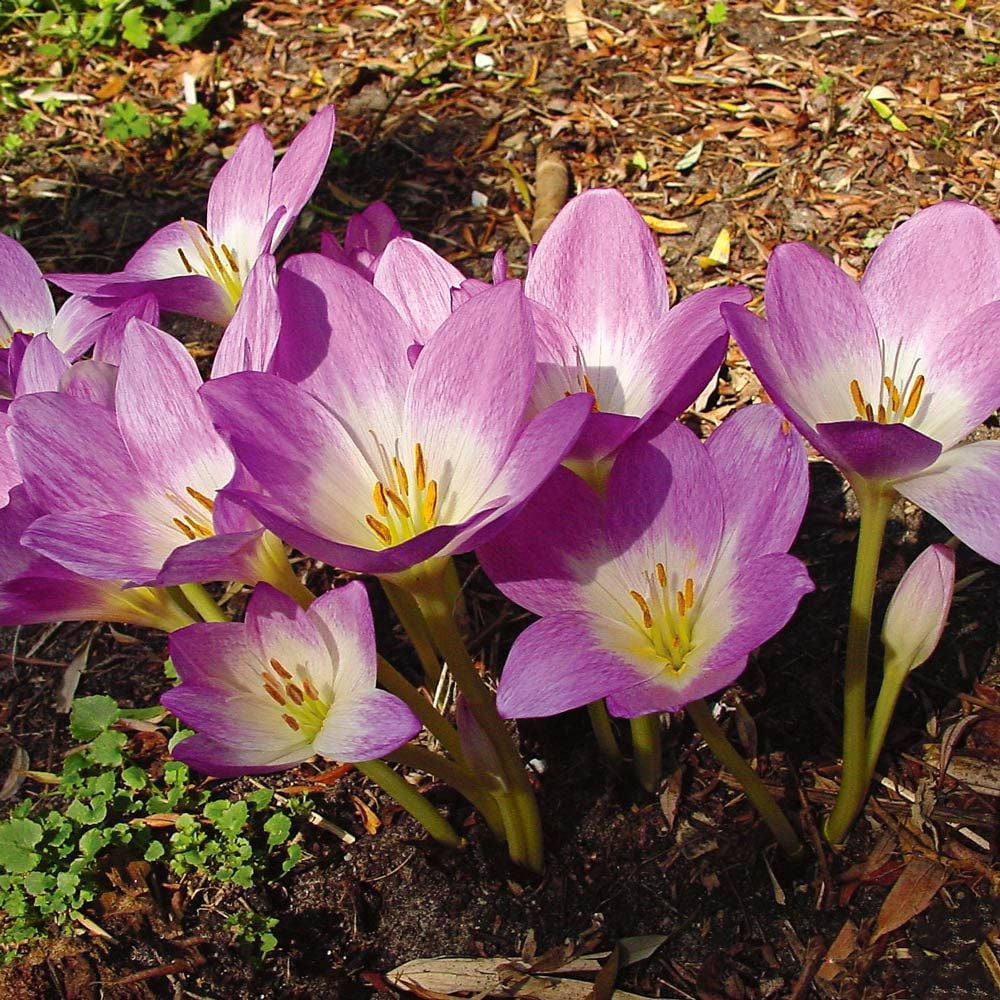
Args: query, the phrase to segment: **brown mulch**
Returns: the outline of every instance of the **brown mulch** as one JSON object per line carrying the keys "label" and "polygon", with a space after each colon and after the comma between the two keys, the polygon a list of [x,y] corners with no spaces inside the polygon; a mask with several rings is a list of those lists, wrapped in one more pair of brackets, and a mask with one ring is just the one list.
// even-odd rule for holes
{"label": "brown mulch", "polygon": [[[418,0],[374,4],[289,2],[248,4],[197,48],[93,54],[74,67],[46,64],[18,34],[0,42],[0,78],[53,86],[80,99],[45,104],[27,144],[0,164],[4,228],[21,239],[46,270],[114,270],[154,229],[182,215],[202,218],[207,187],[222,158],[251,122],[262,120],[280,146],[325,102],[338,107],[337,152],[291,243],[301,251],[373,199],[387,200],[407,228],[471,273],[485,277],[494,251],[506,248],[516,272],[526,257],[539,156],[561,156],[578,188],[615,185],[650,219],[678,294],[737,280],[760,290],[769,250],[781,240],[809,240],[857,275],[884,232],[919,207],[952,196],[997,212],[1000,170],[1000,5],[983,3],[727,3],[722,25],[706,25],[704,4],[672,2],[443,4]],[[248,906],[278,919],[279,949],[258,966],[220,934],[212,908],[239,902],[192,897],[182,914],[164,914],[161,893],[150,891],[149,913],[111,946],[92,935],[51,942],[0,974],[0,997],[356,997],[390,992],[388,970],[404,962],[444,955],[531,963],[568,940],[582,954],[643,933],[668,937],[654,956],[620,973],[619,985],[643,996],[681,998],[984,998],[998,995],[997,771],[1000,748],[997,569],[966,550],[959,555],[960,592],[942,646],[904,693],[881,781],[845,850],[832,853],[814,834],[836,791],[841,658],[856,521],[838,474],[816,461],[813,498],[797,549],[818,584],[787,631],[765,647],[726,701],[726,724],[815,841],[820,859],[796,869],[773,854],[750,808],[681,719],[672,721],[665,743],[673,775],[653,800],[602,768],[581,714],[522,726],[527,756],[545,763],[539,781],[550,863],[541,883],[510,869],[484,831],[472,824],[469,850],[457,858],[428,848],[411,822],[350,774],[314,797],[318,810],[359,838],[349,847],[318,827],[305,843],[311,859],[287,879],[247,894]],[[85,624],[5,631],[0,689],[0,754],[24,746],[37,769],[55,768],[69,738],[51,703],[61,670],[92,630]],[[124,703],[152,704],[162,689],[162,636],[127,646],[101,628],[79,693],[111,692]],[[185,73],[192,74],[213,126],[205,135],[162,124],[148,141],[110,142],[101,127],[110,104],[127,96],[152,114],[179,115]],[[883,600],[917,550],[948,534],[913,508],[900,506],[890,527]],[[760,390],[736,349],[703,421],[706,429]],[[492,622],[500,600],[470,564],[473,621]],[[494,667],[521,622],[509,613],[507,627],[486,637],[483,653]],[[382,826],[368,834],[351,796],[376,806]],[[429,792],[459,823],[469,814],[441,788]],[[385,648],[407,655],[380,606]],[[869,99],[875,87],[895,117],[884,119]],[[714,251],[723,230],[731,243],[727,261]],[[3,127],[16,131],[21,112],[8,110]]]}

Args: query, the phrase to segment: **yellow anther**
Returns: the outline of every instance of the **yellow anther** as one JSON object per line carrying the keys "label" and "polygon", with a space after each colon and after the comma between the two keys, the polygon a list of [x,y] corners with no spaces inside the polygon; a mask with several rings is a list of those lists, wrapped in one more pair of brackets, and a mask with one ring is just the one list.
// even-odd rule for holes
{"label": "yellow anther", "polygon": [[693,607],[694,601],[694,580],[690,577],[685,580],[684,597],[685,610],[688,611]]}
{"label": "yellow anther", "polygon": [[878,423],[883,424],[887,424],[887,415],[885,407],[882,403],[879,403],[878,408]]}
{"label": "yellow anther", "polygon": [[183,265],[187,273],[191,274],[195,273],[195,270],[187,258],[182,248],[177,247],[177,250]]}
{"label": "yellow anther", "polygon": [[904,418],[911,418],[915,413],[919,406],[925,382],[923,374],[917,376],[912,389],[908,397],[904,413]]}
{"label": "yellow anther", "polygon": [[656,571],[657,580],[661,588],[665,588],[667,585],[667,579],[666,568],[662,562],[657,562],[655,567]]}
{"label": "yellow anther", "polygon": [[420,443],[415,444],[415,476],[417,489],[421,491],[425,489],[426,483],[426,470],[423,452]]}
{"label": "yellow anther", "polygon": [[302,678],[302,682],[305,694],[308,699],[312,701],[316,701],[319,700],[319,694],[309,678]]}
{"label": "yellow anther", "polygon": [[404,467],[397,457],[393,456],[392,461],[393,467],[400,490],[401,494],[406,497],[409,493],[409,486],[408,477]]}
{"label": "yellow anther", "polygon": [[225,245],[225,244],[221,244],[221,249],[228,263],[235,274],[239,274],[240,272],[239,264],[231,250]]}
{"label": "yellow anther", "polygon": [[385,494],[400,517],[409,520],[411,517],[411,512],[408,506],[402,498],[394,491],[390,489],[386,489]]}
{"label": "yellow anther", "polygon": [[392,538],[390,530],[387,525],[378,520],[371,515],[366,515],[365,521],[368,526],[383,543],[387,545],[391,544]]}
{"label": "yellow anther", "polygon": [[642,614],[643,626],[647,629],[651,629],[653,625],[652,615],[648,604],[644,597],[638,592],[630,589],[629,594],[639,607]]}
{"label": "yellow anther", "polygon": [[853,379],[850,384],[850,389],[852,397],[857,413],[863,419],[867,418],[867,413],[865,401],[859,383],[857,379]]}
{"label": "yellow anther", "polygon": [[193,529],[186,523],[180,519],[175,517],[172,522],[189,540],[194,541],[197,536]]}
{"label": "yellow anther", "polygon": [[189,485],[185,490],[193,499],[210,512],[214,511],[215,502]]}
{"label": "yellow anther", "polygon": [[269,661],[271,667],[279,676],[286,680],[291,680],[292,675],[277,659],[272,657]]}
{"label": "yellow anther", "polygon": [[373,501],[377,512],[380,516],[384,517],[388,515],[388,506],[385,489],[380,481],[376,481],[373,490]]}
{"label": "yellow anther", "polygon": [[873,422],[875,421],[875,415],[872,407],[870,403],[865,403],[865,417],[868,421]]}
{"label": "yellow anther", "polygon": [[887,376],[884,376],[883,381],[891,401],[891,409],[894,413],[899,410],[901,402],[901,396],[893,380]]}
{"label": "yellow anther", "polygon": [[299,731],[300,727],[299,721],[289,714],[283,714],[282,717],[283,721],[294,731]]}
{"label": "yellow anther", "polygon": [[423,517],[424,525],[429,527],[433,522],[435,517],[437,504],[438,494],[437,484],[436,480],[431,480],[427,483],[421,511]]}

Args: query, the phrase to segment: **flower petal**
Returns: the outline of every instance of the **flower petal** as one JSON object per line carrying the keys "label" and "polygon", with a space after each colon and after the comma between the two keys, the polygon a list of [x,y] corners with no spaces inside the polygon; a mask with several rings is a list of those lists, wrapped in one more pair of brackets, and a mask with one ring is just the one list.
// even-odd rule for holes
{"label": "flower petal", "polygon": [[25,351],[16,375],[15,390],[16,395],[58,390],[60,380],[70,367],[68,360],[53,344],[47,334],[39,334],[32,338]]}
{"label": "flower petal", "polygon": [[377,657],[373,619],[367,591],[361,582],[355,581],[329,591],[312,603],[306,613],[329,649],[336,657],[335,699],[360,691],[373,689],[376,681]]}
{"label": "flower petal", "polygon": [[746,667],[747,656],[736,659],[710,673],[699,671],[686,670],[678,674],[667,668],[655,678],[610,695],[607,700],[608,711],[613,716],[621,718],[633,718],[644,715],[678,711],[691,702],[708,696],[726,688],[736,680]]}
{"label": "flower petal", "polygon": [[868,480],[890,480],[911,475],[929,467],[941,453],[941,444],[904,424],[883,424],[860,420],[849,420],[835,423],[822,423],[816,427],[816,436],[821,451],[838,464],[845,473],[854,473]]}
{"label": "flower petal", "polygon": [[263,371],[268,370],[281,328],[281,315],[277,292],[277,264],[272,254],[262,254],[254,265],[244,285],[240,300],[220,342],[212,365],[211,378],[246,370]]}
{"label": "flower petal", "polygon": [[386,691],[371,689],[366,691],[356,691],[336,699],[324,724],[314,741],[314,749],[327,759],[350,762],[359,762],[372,760],[390,753],[409,741],[421,730],[421,724],[413,713],[400,699]]}
{"label": "flower petal", "polygon": [[971,548],[992,562],[1000,563],[1000,533],[996,530],[1000,520],[1000,441],[978,441],[958,446],[948,451],[929,469],[913,477],[894,484],[900,493],[939,520]]}
{"label": "flower petal", "polygon": [[497,710],[503,718],[529,718],[550,716],[581,706],[648,679],[649,671],[622,655],[621,649],[627,645],[627,633],[636,634],[623,624],[579,611],[565,611],[548,616],[528,627],[515,641],[508,656],[497,690]]}
{"label": "flower petal", "polygon": [[0,341],[7,343],[12,334],[19,331],[31,334],[47,332],[51,330],[56,313],[48,287],[36,262],[29,252],[16,240],[4,234],[0,234],[0,272],[3,276],[3,287],[0,296]]}
{"label": "flower petal", "polygon": [[396,310],[407,322],[421,341],[426,340],[450,316],[452,309],[452,290],[462,284],[464,277],[455,267],[425,244],[412,239],[397,238],[389,242],[381,256],[374,275],[374,287],[389,300]]}

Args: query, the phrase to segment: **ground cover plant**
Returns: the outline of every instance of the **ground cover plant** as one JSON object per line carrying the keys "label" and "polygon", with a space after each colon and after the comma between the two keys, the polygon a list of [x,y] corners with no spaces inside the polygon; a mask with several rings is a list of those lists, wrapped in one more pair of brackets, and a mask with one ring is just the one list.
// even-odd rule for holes
{"label": "ground cover plant", "polygon": [[[582,830],[564,842],[567,817],[546,814],[553,792],[559,752],[541,724],[524,730],[549,765],[541,779],[522,763],[460,634],[494,636],[486,658],[495,670],[518,631],[495,702],[504,716],[526,718],[587,704],[612,794],[603,809],[634,795],[634,828],[623,814],[597,850],[611,886],[617,839],[640,844],[654,822],[675,824],[681,769],[662,785],[659,714],[687,705],[708,746],[723,759],[791,856],[801,854],[800,831],[818,859],[823,897],[832,900],[829,855],[820,838],[829,786],[814,778],[791,825],[775,804],[804,772],[777,759],[770,782],[741,758],[702,698],[738,677],[749,653],[780,628],[815,585],[841,593],[850,572],[821,572],[805,550],[787,556],[805,505],[806,453],[791,422],[847,474],[861,502],[862,530],[847,646],[844,776],[826,838],[839,845],[862,804],[905,679],[934,649],[949,610],[955,559],[949,547],[892,547],[897,592],[885,616],[886,680],[868,723],[864,678],[879,546],[892,494],[987,417],[997,402],[962,379],[975,351],[989,368],[994,223],[968,204],[926,208],[888,236],[868,230],[865,240],[891,294],[910,281],[915,320],[902,334],[886,333],[878,281],[866,274],[862,307],[840,267],[816,263],[815,287],[780,277],[797,244],[778,246],[763,302],[772,331],[806,343],[810,325],[795,316],[794,297],[829,302],[825,333],[839,336],[853,362],[836,373],[845,413],[808,367],[829,350],[803,347],[805,380],[824,408],[811,414],[755,345],[758,321],[743,308],[751,293],[717,272],[729,263],[731,234],[718,234],[696,267],[705,276],[672,307],[653,231],[671,231],[664,218],[642,219],[621,195],[597,191],[576,198],[551,223],[528,267],[524,298],[505,255],[493,259],[491,284],[467,279],[378,205],[354,217],[342,242],[326,236],[319,255],[270,258],[304,204],[329,149],[333,113],[325,110],[300,133],[273,175],[263,131],[252,127],[211,189],[206,227],[185,221],[159,230],[121,266],[54,276],[74,297],[57,314],[34,265],[14,243],[3,245],[33,313],[8,316],[11,329],[82,331],[66,359],[42,336],[11,340],[7,536],[17,555],[5,588],[12,622],[100,617],[168,630],[180,681],[173,707],[198,730],[172,752],[221,777],[288,767],[319,749],[334,759],[352,759],[445,845],[461,840],[489,853],[490,832],[522,870],[551,865],[531,911],[544,927]],[[872,926],[848,930],[818,946],[813,966],[801,950],[795,990],[884,987],[872,964],[897,928],[930,904],[948,871],[942,855],[913,857],[925,821],[918,812],[901,844],[906,862],[877,877],[897,882]],[[962,331],[960,364],[900,346],[929,314],[920,299],[948,269],[956,276],[938,320]],[[204,389],[191,357],[156,326],[181,309],[228,326]],[[959,483],[961,504],[919,500],[982,554],[992,556],[980,514],[996,500],[988,478]],[[781,407],[727,405],[741,361],[726,344],[726,324]],[[724,360],[707,447],[670,419],[684,411]],[[499,589],[543,617],[524,632],[465,560],[456,575],[447,556],[474,549]],[[441,802],[457,830],[395,770],[363,761],[384,754],[465,797]],[[614,607],[594,604],[586,586],[635,545],[649,556],[614,571]],[[989,842],[962,825],[971,909],[989,865],[968,852]],[[711,10],[704,23],[685,26],[703,57],[732,12]],[[819,660],[795,622],[772,646],[783,658]],[[380,578],[384,595],[333,580],[323,564]],[[883,343],[873,367],[859,355],[866,308]],[[968,398],[968,413],[949,429],[934,415],[935,401]],[[428,852],[468,889],[469,855]],[[757,736],[746,710],[737,708],[738,741],[753,761]],[[765,975],[751,964],[729,982],[766,996]],[[200,586],[213,579],[258,582],[248,598]],[[198,956],[152,966],[150,980],[193,971]],[[586,266],[601,249],[619,266],[588,282]],[[281,931],[264,906],[243,937]],[[664,376],[655,344],[683,342]],[[33,770],[15,760],[10,785],[19,796]],[[422,721],[437,743],[401,746]],[[990,975],[988,940],[965,950]],[[359,798],[355,804],[369,836],[381,821]],[[16,847],[31,854],[35,827],[19,825]],[[704,964],[691,984],[710,993],[715,970]],[[289,565],[278,537],[314,560]],[[326,789],[326,772],[304,772],[306,790]],[[697,165],[705,144],[678,160],[678,173]],[[409,635],[391,640],[387,605]],[[530,665],[544,661],[556,674],[533,681]],[[635,765],[637,786],[620,764],[621,744]],[[444,681],[452,676],[462,692],[451,709]],[[772,694],[756,708],[781,713],[782,698]],[[971,708],[962,728],[988,734]],[[763,560],[741,579],[740,559]],[[494,905],[494,927],[503,928],[505,905]],[[640,930],[664,931],[652,912]],[[433,706],[413,681],[439,693]],[[69,363],[93,344],[94,360]],[[365,618],[371,597],[382,624]],[[579,729],[571,745],[595,744]],[[687,863],[703,857],[688,840]],[[971,696],[989,705],[988,685]],[[527,191],[515,169],[512,192]],[[700,878],[703,901],[716,890]],[[351,975],[341,988],[364,990]]]}

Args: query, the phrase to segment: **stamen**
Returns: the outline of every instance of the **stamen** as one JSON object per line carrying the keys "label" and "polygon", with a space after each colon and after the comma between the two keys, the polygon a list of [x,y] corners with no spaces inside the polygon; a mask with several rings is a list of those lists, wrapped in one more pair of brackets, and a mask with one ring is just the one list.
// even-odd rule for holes
{"label": "stamen", "polygon": [[186,492],[195,500],[210,512],[214,511],[215,501],[212,500],[189,485],[186,489]]}
{"label": "stamen", "polygon": [[191,274],[195,273],[195,270],[189,261],[182,248],[178,247],[177,250],[183,265],[187,273]]}
{"label": "stamen", "polygon": [[275,687],[273,678],[264,671],[261,675],[264,681],[264,689],[269,696],[279,704],[283,706],[287,704],[286,700],[280,691]]}
{"label": "stamen", "polygon": [[688,577],[685,582],[684,596],[685,610],[688,611],[693,607],[694,601],[694,582],[692,578]]}
{"label": "stamen", "polygon": [[378,514],[385,518],[388,514],[388,505],[386,497],[385,489],[380,481],[376,481],[373,490],[373,501]]}
{"label": "stamen", "polygon": [[398,484],[400,488],[400,492],[405,496],[409,494],[409,488],[408,477],[402,464],[396,456],[393,455],[392,462]]}
{"label": "stamen", "polygon": [[390,489],[386,489],[385,494],[399,515],[403,518],[408,520],[411,519],[411,512],[408,506],[396,492]]}
{"label": "stamen", "polygon": [[285,683],[285,691],[289,697],[297,706],[301,706],[305,700],[304,692],[296,685],[292,683]]}
{"label": "stamen", "polygon": [[234,273],[239,274],[240,270],[239,265],[232,251],[223,243],[221,247],[222,252]]}
{"label": "stamen", "polygon": [[868,421],[873,422],[875,421],[875,415],[872,407],[870,403],[865,403],[865,416]]}
{"label": "stamen", "polygon": [[180,519],[175,517],[172,522],[188,539],[192,541],[196,540],[197,535],[189,525]]}
{"label": "stamen", "polygon": [[651,629],[653,624],[652,615],[648,604],[644,597],[637,591],[630,590],[629,594],[638,605],[642,614],[643,626],[647,629]]}
{"label": "stamen", "polygon": [[319,694],[309,678],[301,678],[305,694],[308,699],[312,701],[316,701],[319,700]]}
{"label": "stamen", "polygon": [[857,379],[853,379],[850,384],[850,389],[853,401],[859,416],[863,419],[867,417],[866,405]]}
{"label": "stamen", "polygon": [[387,525],[378,520],[371,515],[366,515],[365,521],[369,528],[387,545],[391,544],[392,538],[390,530]]}
{"label": "stamen", "polygon": [[427,484],[421,511],[425,526],[430,525],[433,521],[435,516],[438,496],[437,480],[430,480]]}
{"label": "stamen", "polygon": [[898,411],[900,404],[900,393],[892,379],[887,376],[883,376],[883,382],[891,401],[891,408],[893,412]]}
{"label": "stamen", "polygon": [[667,576],[665,567],[662,562],[657,562],[655,567],[656,571],[657,580],[661,588],[665,588],[667,585]]}
{"label": "stamen", "polygon": [[883,424],[887,424],[887,413],[884,404],[879,403],[878,408],[878,423]]}
{"label": "stamen", "polygon": [[286,680],[290,680],[292,675],[277,659],[272,657],[269,661],[270,665],[280,677]]}
{"label": "stamen", "polygon": [[299,731],[300,725],[298,721],[292,716],[288,714],[283,714],[282,718],[293,731]]}
{"label": "stamen", "polygon": [[904,417],[909,418],[914,415],[919,406],[925,382],[923,374],[917,376],[912,389],[907,400],[904,412]]}
{"label": "stamen", "polygon": [[676,604],[678,617],[682,618],[686,615],[685,596],[683,591],[676,591]]}
{"label": "stamen", "polygon": [[421,491],[425,489],[426,483],[426,470],[423,452],[420,443],[415,444],[415,471],[416,485],[417,489]]}

